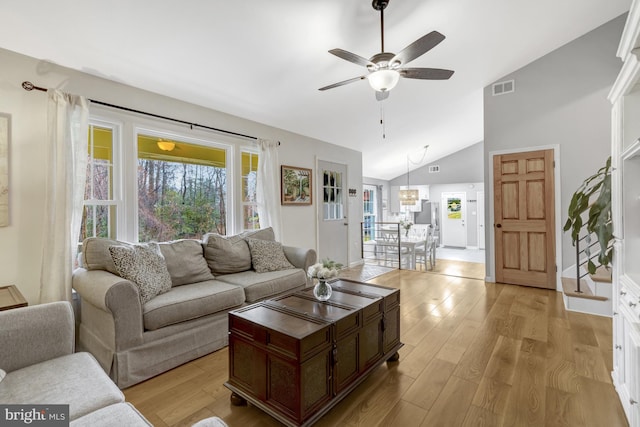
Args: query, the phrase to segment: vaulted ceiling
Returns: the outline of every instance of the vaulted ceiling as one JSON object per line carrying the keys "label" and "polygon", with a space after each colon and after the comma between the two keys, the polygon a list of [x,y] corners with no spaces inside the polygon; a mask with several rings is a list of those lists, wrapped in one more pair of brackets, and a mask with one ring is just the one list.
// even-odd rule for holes
{"label": "vaulted ceiling", "polygon": [[[368,58],[380,51],[380,18],[369,0],[234,0],[163,0],[147,1],[113,0],[106,2],[79,0],[7,0],[0,3],[0,47],[189,102],[361,151],[364,175],[388,180],[406,172],[406,156],[429,144],[429,162],[483,140],[483,87],[629,10],[631,0],[391,0],[385,12],[385,49],[396,53],[426,33],[436,29],[447,38],[428,53],[411,62],[411,66],[455,69],[452,79],[443,81],[401,80],[386,101],[378,102],[366,80],[322,92],[317,88],[366,73],[365,69],[327,53],[330,49],[341,48]],[[382,139],[381,106],[383,110],[386,138]]]}

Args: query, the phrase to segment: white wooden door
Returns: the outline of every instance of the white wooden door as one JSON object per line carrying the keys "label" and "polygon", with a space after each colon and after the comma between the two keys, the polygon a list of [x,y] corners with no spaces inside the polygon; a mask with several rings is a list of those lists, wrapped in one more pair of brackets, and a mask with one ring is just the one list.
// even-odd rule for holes
{"label": "white wooden door", "polygon": [[478,238],[478,245],[479,249],[485,249],[485,198],[484,191],[479,191],[477,194],[477,216]]}
{"label": "white wooden door", "polygon": [[462,247],[466,247],[467,243],[466,216],[466,192],[459,192],[457,193],[442,193],[442,201],[441,208],[442,214],[441,239],[443,246]]}
{"label": "white wooden door", "polygon": [[318,260],[329,258],[348,267],[348,231],[346,194],[347,190],[346,174],[346,165],[324,161],[318,161],[317,181],[318,195],[318,228],[319,233],[318,244]]}

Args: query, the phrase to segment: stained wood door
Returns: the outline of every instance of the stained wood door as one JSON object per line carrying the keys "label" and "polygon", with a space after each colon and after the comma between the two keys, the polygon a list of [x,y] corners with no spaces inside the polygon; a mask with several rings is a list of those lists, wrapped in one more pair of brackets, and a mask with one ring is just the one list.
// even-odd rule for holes
{"label": "stained wood door", "polygon": [[552,289],[556,288],[554,178],[553,149],[498,155],[493,158],[494,174],[495,262],[497,282],[531,286]]}

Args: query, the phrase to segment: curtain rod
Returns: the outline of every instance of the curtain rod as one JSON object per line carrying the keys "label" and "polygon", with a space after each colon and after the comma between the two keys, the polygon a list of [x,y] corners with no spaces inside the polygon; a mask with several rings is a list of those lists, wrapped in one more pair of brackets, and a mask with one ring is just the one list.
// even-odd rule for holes
{"label": "curtain rod", "polygon": [[[101,101],[89,99],[92,103],[113,108],[157,118],[175,122],[187,125],[192,129],[196,127],[232,135],[255,140],[259,139],[257,137],[235,132],[190,122],[183,120],[160,115],[113,104],[108,103]],[[37,86],[28,81],[24,81],[22,84],[23,89],[30,91],[35,90],[47,92],[47,89],[42,87]],[[280,141],[278,141],[278,145],[280,145]]]}

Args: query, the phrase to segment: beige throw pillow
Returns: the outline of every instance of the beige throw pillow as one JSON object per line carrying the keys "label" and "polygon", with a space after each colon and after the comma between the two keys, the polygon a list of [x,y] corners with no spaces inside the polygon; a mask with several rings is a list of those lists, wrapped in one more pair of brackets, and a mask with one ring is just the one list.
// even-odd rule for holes
{"label": "beige throw pillow", "polygon": [[192,239],[183,239],[169,242],[165,242],[159,243],[160,250],[164,258],[168,270],[171,277],[173,286],[177,286],[215,279],[208,266],[203,254],[203,248],[200,241]]}
{"label": "beige throw pillow", "polygon": [[144,304],[154,297],[171,289],[172,283],[170,275],[157,243],[150,243],[128,246],[114,246],[108,247],[119,275],[124,278],[131,281],[136,284],[139,290],[141,303]]}
{"label": "beige throw pillow", "polygon": [[246,241],[250,249],[252,264],[255,271],[260,273],[272,271],[276,271],[295,268],[288,260],[284,253],[281,243],[273,241],[257,239],[247,238]]}
{"label": "beige throw pillow", "polygon": [[204,256],[209,267],[214,274],[231,274],[246,271],[251,269],[252,263],[251,253],[245,239],[250,238],[274,241],[275,239],[273,228],[269,227],[264,229],[247,231],[238,235],[230,236],[225,236],[215,233],[207,233],[203,238]]}

